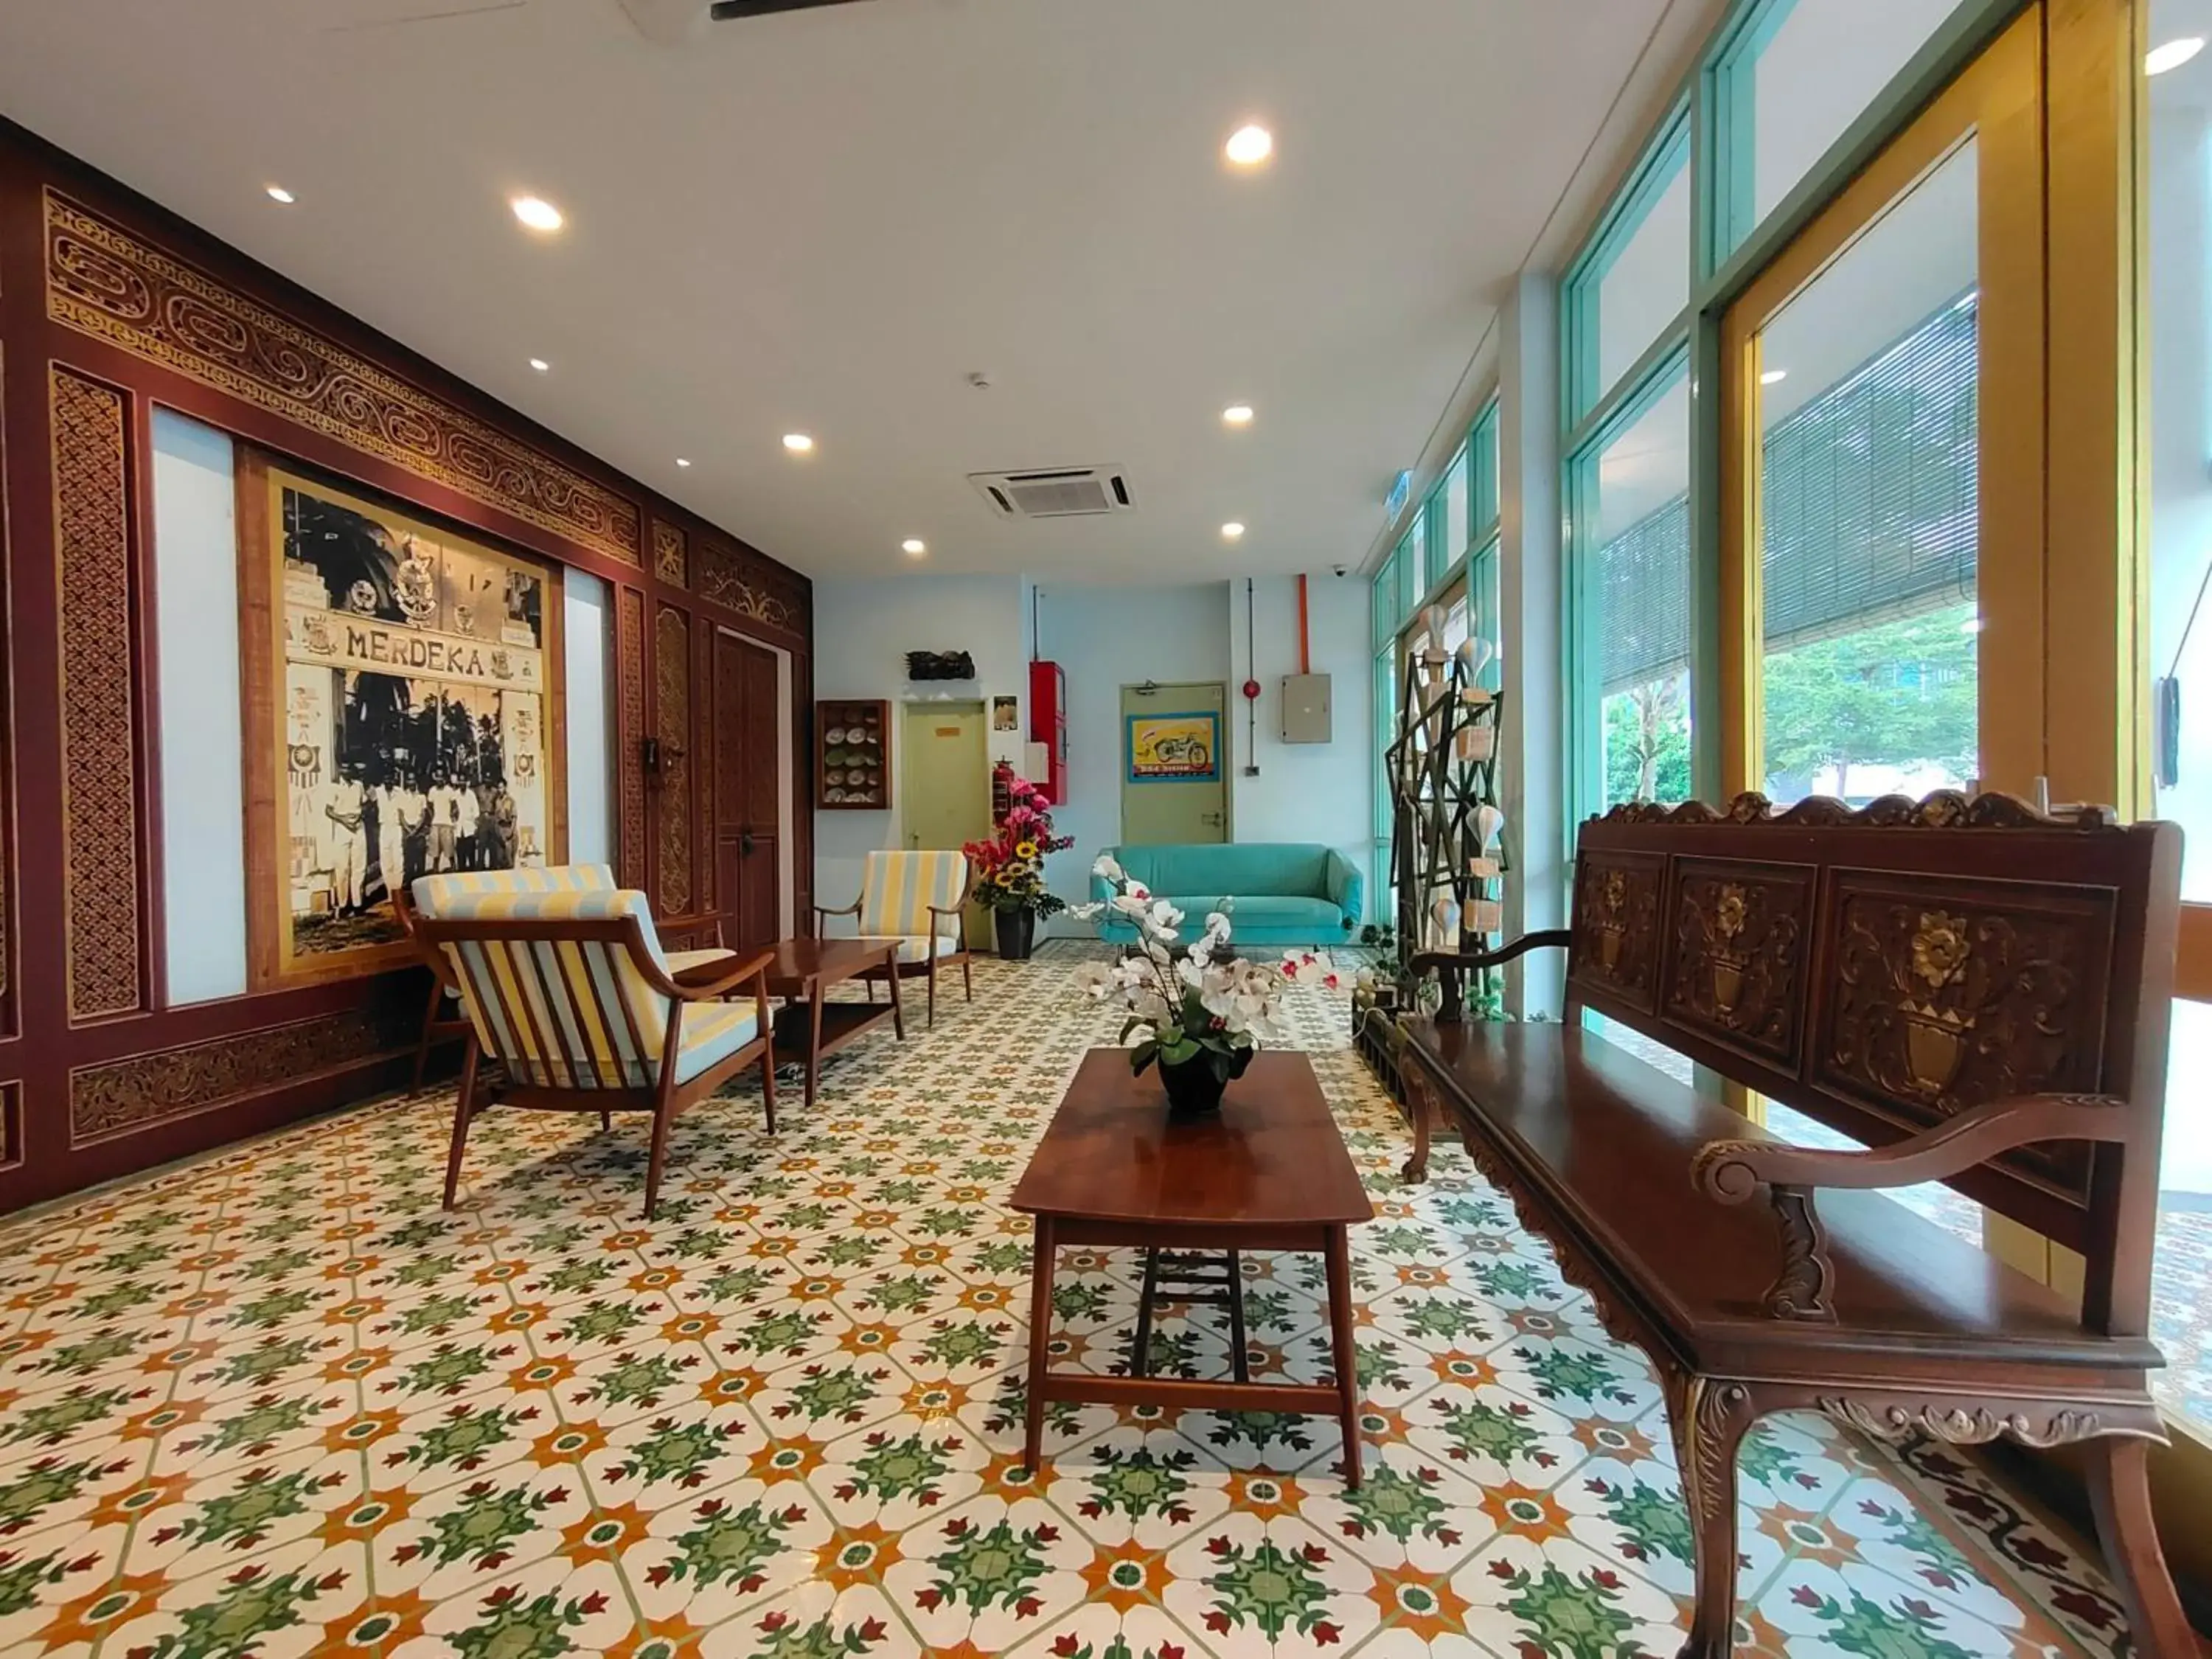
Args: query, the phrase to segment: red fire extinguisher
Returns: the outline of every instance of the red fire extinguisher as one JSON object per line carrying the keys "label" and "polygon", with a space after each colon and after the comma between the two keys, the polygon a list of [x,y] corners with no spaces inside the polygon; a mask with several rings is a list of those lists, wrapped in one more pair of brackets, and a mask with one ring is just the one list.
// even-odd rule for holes
{"label": "red fire extinguisher", "polygon": [[994,767],[991,779],[993,821],[994,824],[1002,823],[1012,808],[1012,786],[1016,777],[1015,770],[1008,761],[1000,758]]}

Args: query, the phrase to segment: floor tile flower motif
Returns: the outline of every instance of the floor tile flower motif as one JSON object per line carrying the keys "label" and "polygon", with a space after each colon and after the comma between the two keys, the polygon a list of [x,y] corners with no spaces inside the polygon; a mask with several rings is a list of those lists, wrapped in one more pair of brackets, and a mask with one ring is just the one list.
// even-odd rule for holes
{"label": "floor tile flower motif", "polygon": [[[1285,1653],[1618,1656],[1674,1650],[1690,1585],[1689,1537],[1657,1387],[1457,1152],[1438,1152],[1427,1185],[1402,1186],[1403,1131],[1346,1043],[1346,1004],[1322,987],[1293,988],[1285,1007],[1372,1194],[1378,1218],[1353,1234],[1368,1482],[1347,1492],[1327,1419],[1054,1405],[1044,1469],[1019,1469],[1030,1229],[1005,1203],[1082,1051],[1115,1034],[1072,982],[1097,947],[1054,945],[1028,964],[977,963],[977,994],[902,1044],[884,1031],[832,1063],[817,1103],[768,1135],[749,1097],[701,1109],[677,1126],[659,1218],[639,1223],[646,1125],[495,1112],[473,1133],[459,1208],[438,1207],[450,1099],[383,1103],[0,1228],[0,1653],[131,1659],[599,1654],[823,1659],[1006,1653],[1052,1659],[1186,1659]],[[2119,1651],[2120,1615],[2097,1571],[1948,1448],[1871,1446],[1822,1419],[1771,1421],[1746,1449],[1739,1652],[1905,1659]],[[1318,1261],[1259,1254],[1244,1261],[1254,1364],[1320,1381],[1328,1346]],[[1073,1363],[1125,1368],[1139,1265],[1124,1252],[1072,1252],[1054,1294],[1055,1342]],[[1225,1320],[1208,1309],[1157,1329],[1152,1359],[1162,1372],[1201,1376],[1229,1367]]]}

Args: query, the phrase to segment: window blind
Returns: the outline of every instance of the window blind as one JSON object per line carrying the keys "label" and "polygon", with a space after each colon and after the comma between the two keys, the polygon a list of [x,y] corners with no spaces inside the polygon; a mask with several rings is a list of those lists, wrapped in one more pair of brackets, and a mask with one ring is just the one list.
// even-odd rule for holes
{"label": "window blind", "polygon": [[[1761,501],[1763,618],[1767,648],[1783,649],[1955,602],[1973,594],[1978,544],[1976,296],[1954,301],[1847,378],[1777,424],[1764,438]],[[1602,691],[1607,695],[1676,673],[1690,660],[1692,579],[1686,497],[1674,497],[1596,550]]]}

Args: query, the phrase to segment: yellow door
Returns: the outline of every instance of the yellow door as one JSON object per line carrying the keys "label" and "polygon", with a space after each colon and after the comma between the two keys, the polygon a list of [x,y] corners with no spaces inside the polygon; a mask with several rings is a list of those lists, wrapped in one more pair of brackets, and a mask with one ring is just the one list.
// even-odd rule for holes
{"label": "yellow door", "polygon": [[1132,846],[1221,842],[1228,840],[1225,692],[1220,683],[1163,684],[1150,682],[1121,689],[1122,844]]}
{"label": "yellow door", "polygon": [[[907,705],[903,721],[902,768],[905,787],[902,819],[902,845],[910,849],[957,849],[968,841],[987,838],[991,830],[988,723],[983,705],[977,702]],[[988,917],[978,908],[970,908],[966,933],[970,945],[988,945]]]}

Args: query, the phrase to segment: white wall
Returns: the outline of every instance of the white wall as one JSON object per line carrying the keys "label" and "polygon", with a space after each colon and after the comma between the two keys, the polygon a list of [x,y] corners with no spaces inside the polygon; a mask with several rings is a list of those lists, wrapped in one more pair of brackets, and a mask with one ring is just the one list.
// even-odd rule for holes
{"label": "white wall", "polygon": [[606,581],[579,568],[563,572],[563,626],[566,750],[569,861],[575,863],[613,863],[616,841],[611,785],[613,756],[606,670],[611,653]]}
{"label": "white wall", "polygon": [[[1152,680],[1163,684],[1224,682],[1230,694],[1226,763],[1231,770],[1242,763],[1244,739],[1242,711],[1229,661],[1228,586],[1218,582],[1188,586],[1105,587],[1038,584],[1039,656],[1060,663],[1066,672],[1068,708],[1069,789],[1067,801],[1054,811],[1055,829],[1075,838],[1075,846],[1048,860],[1051,890],[1072,903],[1089,898],[1089,867],[1100,848],[1119,842],[1121,827],[1121,688]],[[1079,933],[1088,930],[1081,925],[1060,922],[1057,931]]]}
{"label": "white wall", "polygon": [[[1249,672],[1261,686],[1255,744],[1249,752],[1240,746],[1232,774],[1234,836],[1241,842],[1322,842],[1346,854],[1372,887],[1373,696],[1369,585],[1357,575],[1308,577],[1310,662],[1312,672],[1331,676],[1332,733],[1327,744],[1285,744],[1280,737],[1281,680],[1298,672],[1296,577],[1267,577],[1253,581],[1251,630],[1257,639],[1257,654],[1249,653],[1245,584],[1232,580],[1229,593],[1232,715],[1241,746],[1247,727],[1238,688]],[[1257,763],[1258,776],[1245,775],[1247,763]]]}
{"label": "white wall", "polygon": [[[1022,766],[1027,715],[1028,589],[1016,576],[912,574],[890,580],[817,581],[814,590],[816,699],[936,697],[986,702],[994,696],[1014,696],[1023,706],[1017,732],[991,733],[991,757]],[[895,712],[891,724],[893,800],[890,809],[878,811],[815,811],[815,902],[835,908],[858,896],[867,851],[901,845],[900,811],[903,784],[902,723]],[[905,654],[911,650],[968,651],[978,669],[975,681],[912,684],[906,678]]]}
{"label": "white wall", "polygon": [[152,414],[154,520],[167,1001],[173,1006],[245,994],[247,983],[240,684],[237,674],[223,667],[240,661],[234,446],[226,434],[157,406]]}

